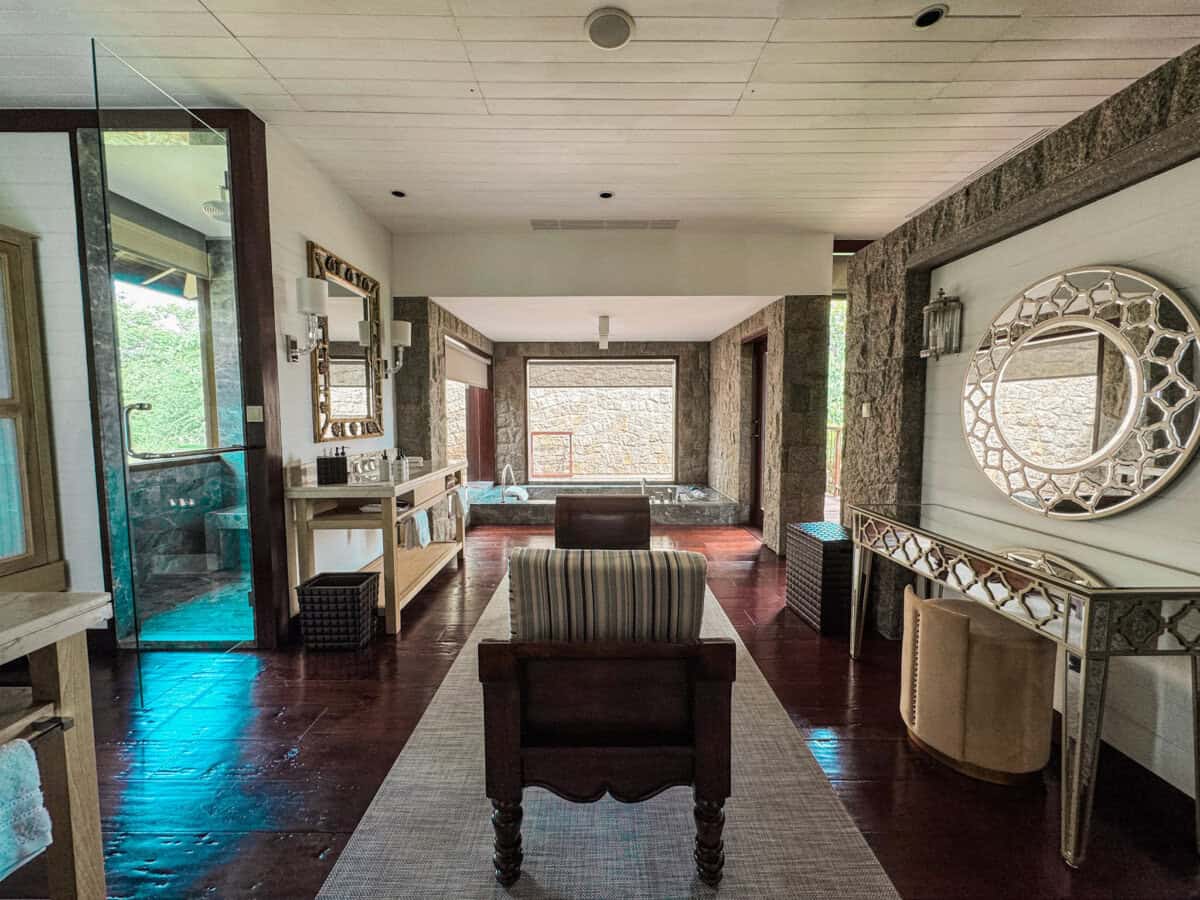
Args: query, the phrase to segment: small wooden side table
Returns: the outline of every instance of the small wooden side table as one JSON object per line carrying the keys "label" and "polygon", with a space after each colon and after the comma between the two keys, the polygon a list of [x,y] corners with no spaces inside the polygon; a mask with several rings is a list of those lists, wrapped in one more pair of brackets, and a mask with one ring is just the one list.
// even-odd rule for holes
{"label": "small wooden side table", "polygon": [[25,736],[35,721],[52,717],[62,718],[63,724],[36,742],[45,802],[53,824],[53,844],[46,850],[50,897],[56,900],[102,900],[106,894],[86,630],[104,625],[113,615],[108,593],[21,592],[0,594],[0,664],[28,656],[32,685],[32,702],[19,707],[0,710],[0,742]]}

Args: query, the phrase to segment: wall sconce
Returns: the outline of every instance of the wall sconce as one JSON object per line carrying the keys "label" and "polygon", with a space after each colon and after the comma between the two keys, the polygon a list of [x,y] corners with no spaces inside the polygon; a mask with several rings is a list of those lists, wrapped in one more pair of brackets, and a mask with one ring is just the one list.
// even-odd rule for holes
{"label": "wall sconce", "polygon": [[391,327],[392,360],[384,368],[384,377],[390,377],[398,374],[403,365],[403,349],[412,345],[412,327],[410,322],[402,320],[392,320]]}
{"label": "wall sconce", "polygon": [[920,354],[921,358],[930,358],[939,359],[942,354],[951,354],[960,352],[962,331],[962,305],[958,297],[946,295],[944,289],[939,288],[937,297],[923,308],[924,347]]}
{"label": "wall sconce", "polygon": [[285,336],[288,361],[292,363],[300,362],[301,358],[316,348],[319,342],[319,318],[327,315],[328,283],[323,278],[301,277],[296,280],[296,304],[297,312],[305,316],[307,331],[305,346],[301,346],[297,338],[289,334]]}

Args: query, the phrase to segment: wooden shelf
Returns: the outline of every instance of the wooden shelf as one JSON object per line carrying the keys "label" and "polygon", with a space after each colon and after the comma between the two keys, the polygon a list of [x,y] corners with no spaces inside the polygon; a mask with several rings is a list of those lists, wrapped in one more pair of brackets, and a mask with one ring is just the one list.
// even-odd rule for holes
{"label": "wooden shelf", "polygon": [[[396,591],[398,604],[401,608],[414,598],[453,557],[463,549],[462,544],[456,541],[432,542],[428,546],[409,549],[397,549],[395,554],[396,574]],[[382,556],[363,567],[363,571],[382,572]],[[380,578],[379,609],[384,609],[384,583]]]}
{"label": "wooden shelf", "polygon": [[[311,520],[308,527],[319,530],[378,530],[380,526],[380,515],[378,511],[371,512],[355,511],[328,512],[319,514]],[[449,498],[452,491],[448,491],[416,504],[397,511],[396,523],[402,523],[410,519],[416,511],[428,509],[443,500]]]}
{"label": "wooden shelf", "polygon": [[0,744],[21,736],[35,721],[55,715],[55,708],[53,703],[34,703],[32,699],[32,689],[17,687],[0,688]]}

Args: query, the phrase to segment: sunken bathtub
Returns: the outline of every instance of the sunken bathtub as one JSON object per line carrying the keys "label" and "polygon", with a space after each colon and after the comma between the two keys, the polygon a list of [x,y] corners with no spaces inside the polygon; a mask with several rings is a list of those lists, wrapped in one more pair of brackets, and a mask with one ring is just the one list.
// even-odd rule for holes
{"label": "sunken bathtub", "polygon": [[[638,483],[572,484],[528,484],[520,486],[530,495],[527,501],[511,496],[502,499],[500,486],[472,488],[470,492],[470,521],[472,525],[503,524],[526,525],[549,525],[554,523],[556,497],[561,494],[642,494],[642,488]],[[697,485],[651,484],[646,486],[644,493],[650,497],[652,523],[668,525],[730,525],[738,523],[738,508],[734,501],[709,487]]]}

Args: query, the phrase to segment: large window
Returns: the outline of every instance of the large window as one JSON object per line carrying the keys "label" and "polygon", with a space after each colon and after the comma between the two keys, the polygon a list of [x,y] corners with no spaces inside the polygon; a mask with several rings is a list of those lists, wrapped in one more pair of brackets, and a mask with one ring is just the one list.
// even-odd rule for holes
{"label": "large window", "polygon": [[671,481],[675,479],[676,361],[668,359],[575,359],[567,360],[530,360],[527,364],[527,412],[529,475],[531,481],[618,481],[636,479]]}
{"label": "large window", "polygon": [[151,411],[130,417],[130,444],[140,452],[157,452],[201,449],[216,445],[210,430],[210,404],[207,400],[211,370],[205,345],[207,336],[201,300],[118,280],[114,281],[115,305],[121,349],[120,374],[123,397],[129,402],[151,403]]}

